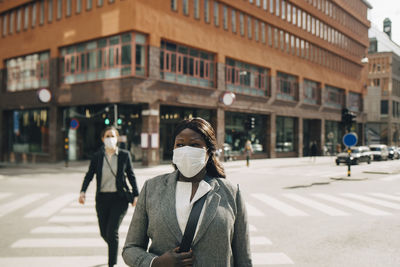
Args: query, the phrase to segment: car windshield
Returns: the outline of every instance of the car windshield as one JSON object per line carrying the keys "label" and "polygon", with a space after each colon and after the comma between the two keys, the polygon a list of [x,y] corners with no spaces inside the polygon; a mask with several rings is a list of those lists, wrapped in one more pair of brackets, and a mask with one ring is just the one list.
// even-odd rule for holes
{"label": "car windshield", "polygon": [[377,147],[371,147],[370,150],[373,151],[381,151],[381,148]]}
{"label": "car windshield", "polygon": [[351,149],[351,152],[354,153],[360,153],[361,152],[360,149]]}

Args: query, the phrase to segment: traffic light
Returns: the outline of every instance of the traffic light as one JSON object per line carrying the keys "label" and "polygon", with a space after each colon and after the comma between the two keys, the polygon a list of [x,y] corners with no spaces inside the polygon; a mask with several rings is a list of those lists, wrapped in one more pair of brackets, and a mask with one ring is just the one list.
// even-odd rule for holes
{"label": "traffic light", "polygon": [[110,119],[109,118],[105,118],[104,121],[105,125],[110,125]]}
{"label": "traffic light", "polygon": [[356,115],[348,110],[349,109],[345,108],[343,109],[342,110],[342,117],[341,122],[342,126],[350,132],[350,130],[354,122],[355,124],[356,120]]}
{"label": "traffic light", "polygon": [[121,123],[123,122],[121,118],[118,118],[117,120],[117,124],[119,125],[123,124]]}
{"label": "traffic light", "polygon": [[251,130],[255,128],[255,117],[247,117],[244,123],[244,126],[245,130]]}
{"label": "traffic light", "polygon": [[69,148],[69,138],[66,137],[64,140],[64,146],[65,150],[68,150]]}

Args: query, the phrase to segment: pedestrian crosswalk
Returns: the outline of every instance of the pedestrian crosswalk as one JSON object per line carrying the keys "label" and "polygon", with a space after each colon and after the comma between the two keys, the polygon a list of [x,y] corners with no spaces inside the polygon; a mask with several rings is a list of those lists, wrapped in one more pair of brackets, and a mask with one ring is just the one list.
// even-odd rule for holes
{"label": "pedestrian crosswalk", "polygon": [[[10,192],[0,192],[0,221],[8,216],[20,216],[22,220],[33,220],[41,219],[44,223],[33,226],[29,233],[9,244],[9,248],[16,251],[23,249],[54,249],[87,248],[100,249],[99,255],[88,256],[85,260],[75,255],[56,257],[50,253],[48,257],[25,257],[24,259],[8,257],[0,257],[0,266],[36,266],[35,262],[40,266],[47,265],[52,267],[51,260],[72,263],[64,266],[95,266],[107,261],[104,253],[106,246],[105,242],[100,238],[95,209],[94,195],[88,193],[84,207],[77,203],[77,195],[72,193],[57,195],[45,192],[20,195]],[[353,216],[394,216],[400,214],[400,192],[375,192],[353,193],[348,192],[328,193],[291,193],[285,192],[271,194],[256,192],[254,193],[245,193],[246,205],[250,223],[249,227],[253,262],[255,266],[288,265],[294,264],[293,260],[283,252],[279,248],[254,222],[266,218],[270,218],[271,214],[288,218],[300,217],[309,220],[316,216],[328,216],[337,218]],[[128,212],[123,221],[120,228],[120,240],[122,248],[134,209],[130,206]],[[119,266],[124,266],[121,260]]]}

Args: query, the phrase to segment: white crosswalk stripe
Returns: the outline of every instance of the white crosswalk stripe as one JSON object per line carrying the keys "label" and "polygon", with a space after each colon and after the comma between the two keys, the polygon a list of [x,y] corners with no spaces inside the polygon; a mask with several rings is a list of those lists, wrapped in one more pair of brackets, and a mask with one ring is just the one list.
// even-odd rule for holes
{"label": "white crosswalk stripe", "polygon": [[265,214],[255,207],[247,202],[246,205],[247,212],[249,216],[256,217],[261,217],[265,216]]}
{"label": "white crosswalk stripe", "polygon": [[8,197],[12,195],[13,195],[13,193],[7,192],[0,192],[0,200]]}
{"label": "white crosswalk stripe", "polygon": [[[0,258],[0,266],[7,267],[22,267],[30,266],[32,267],[45,266],[54,267],[52,266],[63,267],[76,267],[103,266],[107,266],[107,256],[59,256],[57,257],[53,256],[47,257],[13,257]],[[118,257],[118,262],[117,267],[126,266],[123,262],[122,257]]]}
{"label": "white crosswalk stripe", "polygon": [[286,197],[310,207],[318,210],[331,216],[346,216],[350,215],[350,214],[337,209],[324,204],[318,202],[311,199],[307,198],[294,194],[282,194]]}
{"label": "white crosswalk stripe", "polygon": [[323,199],[339,204],[343,205],[348,207],[362,212],[370,215],[381,216],[390,215],[392,214],[381,210],[380,210],[361,204],[345,199],[336,197],[321,193],[316,193],[312,195],[322,199]]}
{"label": "white crosswalk stripe", "polygon": [[100,238],[78,238],[31,238],[21,239],[12,244],[11,248],[58,248],[85,247],[106,247],[106,243]]}
{"label": "white crosswalk stripe", "polygon": [[342,195],[352,198],[364,201],[365,202],[371,203],[398,210],[400,210],[400,205],[386,201],[373,198],[366,196],[358,195],[350,193],[343,193]]}
{"label": "white crosswalk stripe", "polygon": [[398,201],[400,201],[400,197],[390,195],[382,193],[368,193],[371,195],[379,197],[386,199]]}
{"label": "white crosswalk stripe", "polygon": [[7,203],[0,205],[0,217],[15,211],[28,205],[32,203],[49,195],[50,194],[44,193],[35,193],[33,194],[29,194]]}
{"label": "white crosswalk stripe", "polygon": [[65,194],[65,195],[57,197],[56,199],[52,200],[32,211],[25,215],[25,217],[29,218],[42,217],[48,217],[54,214],[62,208],[66,206],[72,202],[73,200],[77,198],[76,194]]}
{"label": "white crosswalk stripe", "polygon": [[289,216],[309,216],[308,214],[283,202],[275,198],[268,196],[265,194],[254,193],[250,195],[279,211]]}
{"label": "white crosswalk stripe", "polygon": [[288,256],[283,253],[252,253],[252,261],[254,265],[277,265],[294,264],[294,263]]}

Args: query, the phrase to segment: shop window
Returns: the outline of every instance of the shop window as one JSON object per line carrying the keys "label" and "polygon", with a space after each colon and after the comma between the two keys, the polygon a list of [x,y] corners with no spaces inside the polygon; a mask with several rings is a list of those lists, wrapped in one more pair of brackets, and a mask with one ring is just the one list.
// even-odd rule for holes
{"label": "shop window", "polygon": [[40,109],[36,110],[19,110],[13,111],[12,117],[11,124],[9,128],[11,140],[11,149],[13,152],[26,153],[49,153],[49,124],[48,111],[45,109]]}
{"label": "shop window", "polygon": [[388,115],[388,111],[389,109],[388,104],[388,100],[382,100],[381,103],[381,115]]}
{"label": "shop window", "polygon": [[265,143],[265,138],[266,126],[264,117],[260,115],[256,114],[252,114],[229,112],[225,112],[225,139],[223,148],[224,152],[225,160],[234,158],[243,154],[244,149],[246,141],[250,139],[253,149],[253,153],[257,154],[266,152]]}
{"label": "shop window", "polygon": [[294,143],[295,137],[294,139],[295,131],[295,118],[278,116],[276,118],[276,140],[275,151],[278,152],[293,152],[294,150]]}
{"label": "shop window", "polygon": [[7,76],[7,91],[11,92],[50,86],[49,85],[49,52],[42,53],[38,53],[12,59],[6,60]]}
{"label": "shop window", "polygon": [[161,41],[160,65],[161,77],[165,80],[180,83],[208,87],[214,87],[215,77],[215,68],[214,55],[203,51],[179,45],[165,41]]}
{"label": "shop window", "polygon": [[325,106],[337,109],[341,109],[344,107],[345,103],[345,91],[342,89],[331,86],[326,85],[325,88],[325,102],[324,104]]}
{"label": "shop window", "polygon": [[226,61],[226,68],[225,72],[226,76],[226,88],[231,91],[239,93],[249,94],[259,96],[268,96],[270,91],[270,70],[268,69],[245,63],[228,58]]}
{"label": "shop window", "polygon": [[362,108],[362,99],[361,94],[352,92],[349,92],[349,96],[348,94],[349,100],[348,109],[351,111],[356,112],[360,112]]}
{"label": "shop window", "polygon": [[141,76],[146,76],[146,58],[147,51],[146,36],[136,33],[128,33],[98,40],[63,48],[61,50],[61,82],[68,84],[80,82],[114,78],[134,75]]}
{"label": "shop window", "polygon": [[297,101],[298,99],[298,80],[297,76],[295,76],[288,74],[280,72],[277,72],[276,83],[277,81],[277,98],[280,99],[284,100]]}
{"label": "shop window", "polygon": [[304,102],[310,104],[315,104],[313,105],[320,104],[320,95],[321,91],[320,87],[320,83],[315,82],[310,80],[305,79],[303,83],[304,91]]}

